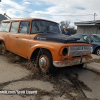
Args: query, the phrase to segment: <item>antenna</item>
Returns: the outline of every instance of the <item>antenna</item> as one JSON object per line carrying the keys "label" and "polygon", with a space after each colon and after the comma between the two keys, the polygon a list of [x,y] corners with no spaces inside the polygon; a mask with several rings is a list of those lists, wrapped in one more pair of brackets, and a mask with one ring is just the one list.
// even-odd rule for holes
{"label": "antenna", "polygon": [[4,12],[4,16],[9,19],[12,19],[5,13]]}

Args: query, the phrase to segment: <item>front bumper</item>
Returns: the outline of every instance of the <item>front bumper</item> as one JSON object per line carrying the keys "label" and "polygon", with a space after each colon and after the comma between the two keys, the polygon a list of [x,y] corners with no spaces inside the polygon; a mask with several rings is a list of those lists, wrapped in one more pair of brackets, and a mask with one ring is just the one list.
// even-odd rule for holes
{"label": "front bumper", "polygon": [[62,61],[53,61],[53,65],[56,67],[63,67],[70,66],[77,65],[85,63],[90,63],[92,59],[92,57],[90,56],[88,57],[78,58],[70,60]]}

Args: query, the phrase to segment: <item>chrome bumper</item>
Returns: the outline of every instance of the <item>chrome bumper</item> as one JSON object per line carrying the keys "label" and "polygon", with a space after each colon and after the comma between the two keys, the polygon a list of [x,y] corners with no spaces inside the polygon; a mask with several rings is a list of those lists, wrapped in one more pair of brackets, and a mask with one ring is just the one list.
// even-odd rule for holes
{"label": "chrome bumper", "polygon": [[53,65],[56,67],[64,67],[69,66],[78,65],[84,63],[90,63],[92,59],[92,57],[86,57],[82,58],[78,58],[73,60],[59,61],[53,61]]}

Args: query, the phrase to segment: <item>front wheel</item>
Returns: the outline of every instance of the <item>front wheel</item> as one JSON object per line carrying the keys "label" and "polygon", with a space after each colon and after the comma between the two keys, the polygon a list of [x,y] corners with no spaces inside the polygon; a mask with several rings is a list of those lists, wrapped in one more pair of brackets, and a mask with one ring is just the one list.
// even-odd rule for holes
{"label": "front wheel", "polygon": [[98,47],[95,52],[95,55],[96,53],[99,57],[100,55],[100,47]]}
{"label": "front wheel", "polygon": [[38,62],[37,66],[38,66],[40,72],[45,73],[45,74],[49,73],[53,74],[54,73],[56,68],[53,66],[53,62],[51,53],[47,50],[41,49],[40,54],[39,52]]}
{"label": "front wheel", "polygon": [[84,63],[82,64],[77,65],[78,67],[83,68],[84,67]]}

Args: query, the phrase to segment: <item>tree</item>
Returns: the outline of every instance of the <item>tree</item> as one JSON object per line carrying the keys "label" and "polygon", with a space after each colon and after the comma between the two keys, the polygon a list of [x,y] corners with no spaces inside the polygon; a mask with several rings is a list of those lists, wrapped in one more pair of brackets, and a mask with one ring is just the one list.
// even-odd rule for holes
{"label": "tree", "polygon": [[60,24],[60,27],[61,29],[68,28],[70,24],[70,21],[62,21],[58,24]]}
{"label": "tree", "polygon": [[76,32],[76,30],[74,26],[70,26],[70,21],[61,21],[59,24],[63,34],[64,34],[64,28],[67,28],[70,33],[71,34],[75,34]]}

